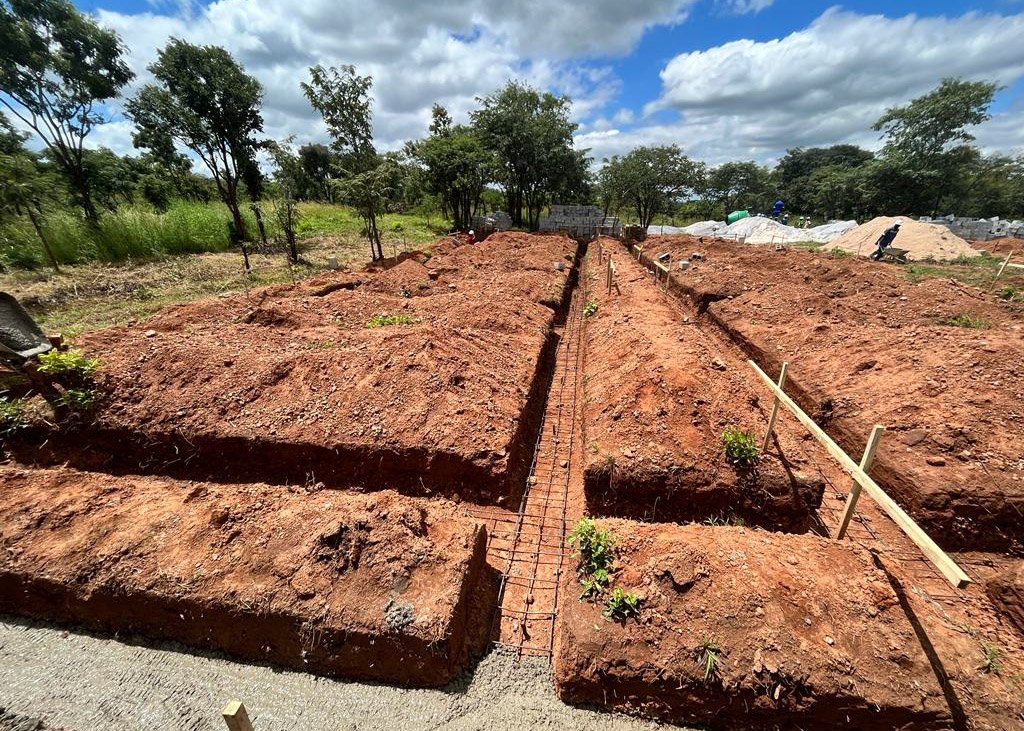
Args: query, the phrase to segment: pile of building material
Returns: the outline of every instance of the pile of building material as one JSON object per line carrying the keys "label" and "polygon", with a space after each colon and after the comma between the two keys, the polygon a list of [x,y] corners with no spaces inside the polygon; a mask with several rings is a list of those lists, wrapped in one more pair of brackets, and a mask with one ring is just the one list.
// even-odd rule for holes
{"label": "pile of building material", "polygon": [[651,226],[648,230],[648,234],[675,234],[680,233],[698,236],[711,236],[735,240],[741,243],[758,244],[788,244],[802,242],[827,243],[857,227],[856,221],[832,221],[821,226],[807,229],[789,226],[772,219],[760,216],[742,218],[730,224],[718,221],[702,221],[683,228],[667,226]]}
{"label": "pile of building material", "polygon": [[1008,220],[995,217],[984,219],[978,219],[949,215],[944,217],[935,219],[925,216],[920,217],[918,221],[943,225],[956,235],[966,240],[973,241],[986,241],[998,238],[1011,237],[1024,238],[1024,221],[1018,220]]}
{"label": "pile of building material", "polygon": [[494,211],[484,216],[473,216],[471,219],[471,227],[478,232],[483,231],[504,231],[512,229],[512,219],[508,213],[501,211]]}
{"label": "pile of building material", "polygon": [[[903,218],[901,228],[892,244],[894,248],[906,250],[908,260],[948,260],[964,257],[978,256],[978,252],[963,239],[955,235],[947,228],[938,224],[916,221],[910,218]],[[828,248],[841,250],[861,256],[869,256],[875,249],[875,245],[881,234],[895,222],[896,218],[883,216],[874,219],[856,228],[831,242]]]}
{"label": "pile of building material", "polygon": [[551,205],[548,217],[539,219],[539,227],[541,231],[563,231],[575,237],[582,237],[587,238],[601,234],[615,236],[621,235],[621,225],[619,219],[615,217],[606,217],[603,210],[599,206]]}

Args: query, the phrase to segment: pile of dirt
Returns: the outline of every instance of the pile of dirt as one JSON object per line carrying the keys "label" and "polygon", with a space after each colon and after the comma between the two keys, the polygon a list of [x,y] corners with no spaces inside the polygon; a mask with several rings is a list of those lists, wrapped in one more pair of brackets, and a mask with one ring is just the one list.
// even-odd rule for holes
{"label": "pile of dirt", "polygon": [[27,471],[0,467],[0,610],[115,633],[138,633],[150,638],[174,640],[194,647],[218,649],[241,658],[333,675],[418,685],[442,685],[465,665],[486,634],[486,617],[471,614],[490,601],[477,593],[493,588],[484,563],[485,529],[463,511],[444,501],[422,501],[386,491],[367,496],[260,485],[220,485],[83,473],[64,469]]}
{"label": "pile of dirt", "polygon": [[557,693],[568,702],[601,706],[674,722],[718,729],[747,728],[949,728],[952,719],[937,680],[890,583],[866,550],[810,535],[791,536],[741,528],[698,526],[653,526],[609,519],[599,525],[612,531],[616,541],[614,586],[640,596],[639,616],[611,622],[602,615],[602,604],[575,600],[580,593],[572,572],[566,572],[566,601],[560,611],[554,664]]}
{"label": "pile of dirt", "polygon": [[[903,217],[900,230],[892,244],[893,247],[906,250],[908,260],[948,260],[964,257],[976,256],[978,252],[964,240],[954,234],[945,226],[917,221],[908,217]],[[840,250],[866,257],[874,251],[876,242],[883,232],[895,222],[897,218],[884,216],[875,218],[832,241],[827,248]]]}
{"label": "pile of dirt", "polygon": [[436,491],[498,503],[522,488],[532,449],[555,342],[552,327],[570,277],[576,244],[565,236],[494,236],[485,243],[431,258],[438,278],[424,297],[405,297],[393,291],[397,281],[419,281],[425,270],[411,259],[384,273],[338,274],[338,289],[324,277],[313,283],[277,287],[169,308],[142,324],[87,333],[77,345],[102,363],[97,377],[102,395],[92,421],[80,429],[40,427],[41,433],[27,433],[12,446],[24,462],[71,463],[89,469],[156,473],[239,482],[258,480],[293,484],[315,479],[332,486],[390,487],[421,495]]}
{"label": "pile of dirt", "polygon": [[[665,521],[685,521],[733,518],[775,529],[806,531],[814,511],[821,503],[824,484],[817,475],[805,474],[767,454],[754,468],[729,465],[724,449],[722,434],[729,427],[749,432],[758,443],[766,428],[766,415],[743,364],[728,358],[702,330],[684,323],[668,297],[653,286],[644,268],[631,258],[617,257],[616,291],[609,295],[603,287],[595,287],[587,296],[598,308],[587,320],[586,339],[587,376],[583,412],[585,487],[588,509],[592,514]],[[601,239],[605,248],[613,251],[615,243],[610,239]],[[595,260],[590,267],[592,283],[599,267]]]}
{"label": "pile of dirt", "polygon": [[1003,570],[987,581],[985,586],[987,594],[1000,613],[1007,618],[1020,634],[1024,637],[1024,561],[1018,561]]}
{"label": "pile of dirt", "polygon": [[991,295],[951,279],[929,278],[911,284],[898,266],[790,250],[770,252],[725,242],[699,242],[689,237],[664,237],[659,248],[682,258],[699,249],[707,258],[692,262],[685,272],[674,271],[671,289],[693,304],[774,377],[788,360],[787,390],[851,455],[859,455],[874,423],[886,427],[870,474],[946,549],[1024,551],[1024,470],[1019,437],[1024,427],[1020,396],[1024,391],[1024,321]]}

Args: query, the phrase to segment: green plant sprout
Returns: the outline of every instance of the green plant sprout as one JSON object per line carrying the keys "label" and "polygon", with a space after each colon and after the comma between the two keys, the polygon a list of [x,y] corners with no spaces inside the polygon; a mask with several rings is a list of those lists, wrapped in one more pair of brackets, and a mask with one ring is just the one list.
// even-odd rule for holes
{"label": "green plant sprout", "polygon": [[749,432],[741,430],[735,427],[728,427],[721,435],[728,461],[734,465],[743,467],[752,465],[758,461],[759,455],[759,449],[756,438]]}
{"label": "green plant sprout", "polygon": [[401,313],[397,314],[378,314],[369,319],[364,327],[369,328],[377,328],[394,325],[401,325],[412,324],[416,322],[415,318],[408,314]]}
{"label": "green plant sprout", "polygon": [[615,587],[607,601],[605,606],[604,615],[611,619],[626,619],[630,617],[634,617],[639,614],[641,598],[633,592],[625,592],[619,587]]}

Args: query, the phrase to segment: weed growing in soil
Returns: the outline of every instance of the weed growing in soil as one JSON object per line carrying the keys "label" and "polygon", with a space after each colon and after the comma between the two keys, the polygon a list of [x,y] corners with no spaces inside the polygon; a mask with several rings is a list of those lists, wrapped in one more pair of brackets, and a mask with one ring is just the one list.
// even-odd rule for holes
{"label": "weed growing in soil", "polygon": [[578,569],[581,579],[591,577],[599,571],[610,572],[614,561],[614,538],[610,530],[599,530],[594,520],[590,518],[581,518],[567,538],[567,542],[575,548],[574,556],[579,560]]}
{"label": "weed growing in soil", "polygon": [[377,328],[394,325],[401,325],[412,324],[416,321],[413,316],[403,313],[397,314],[380,314],[373,317],[366,323],[365,328]]}
{"label": "weed growing in soil", "polygon": [[1000,675],[1004,667],[1001,658],[1003,651],[999,646],[992,643],[982,642],[982,648],[984,655],[984,662],[979,668],[983,673]]}
{"label": "weed growing in soil", "polygon": [[703,641],[701,645],[696,648],[694,652],[696,658],[698,662],[704,669],[704,674],[703,679],[705,683],[719,675],[719,668],[721,649],[714,640],[708,638]]}
{"label": "weed growing in soil", "polygon": [[937,324],[942,325],[976,329],[988,329],[992,327],[991,323],[983,319],[974,317],[968,314],[959,314],[959,315],[944,317],[938,319]]}
{"label": "weed growing in soil", "polygon": [[1008,285],[1001,288],[998,294],[998,297],[1003,300],[1009,301],[1019,297],[1022,291],[1012,285]]}
{"label": "weed growing in soil", "polygon": [[56,349],[38,356],[38,372],[56,380],[60,380],[75,384],[80,384],[89,382],[99,365],[99,360],[87,358],[80,350],[57,351]]}
{"label": "weed growing in soil", "polygon": [[732,526],[741,527],[745,526],[745,522],[743,518],[735,515],[729,515],[721,514],[708,517],[702,523],[709,526]]}
{"label": "weed growing in soil", "polygon": [[638,595],[632,592],[625,592],[619,587],[615,587],[605,606],[604,615],[609,618],[614,619],[624,619],[637,616],[639,612],[640,599]]}
{"label": "weed growing in soil", "polygon": [[759,449],[756,438],[749,432],[741,430],[735,427],[729,427],[722,433],[722,439],[727,457],[731,464],[739,466],[750,466],[758,461]]}
{"label": "weed growing in soil", "polygon": [[24,405],[20,399],[9,399],[4,396],[0,397],[0,435],[9,435],[27,426],[27,420],[25,416]]}
{"label": "weed growing in soil", "polygon": [[79,413],[85,413],[91,411],[95,404],[96,398],[95,394],[91,389],[79,388],[70,388],[63,391],[60,395],[57,400],[58,405],[72,412]]}
{"label": "weed growing in soil", "polygon": [[579,598],[581,600],[596,598],[602,595],[609,585],[611,577],[608,571],[604,569],[599,569],[588,577],[581,577],[581,582],[583,589]]}
{"label": "weed growing in soil", "polygon": [[598,310],[598,305],[597,301],[592,299],[585,304],[583,312],[586,317],[590,317],[595,314]]}

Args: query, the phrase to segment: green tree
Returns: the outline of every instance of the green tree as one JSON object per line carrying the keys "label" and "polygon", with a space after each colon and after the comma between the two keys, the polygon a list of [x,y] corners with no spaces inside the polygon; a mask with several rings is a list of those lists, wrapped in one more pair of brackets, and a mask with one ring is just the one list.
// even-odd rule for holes
{"label": "green tree", "polygon": [[912,205],[906,211],[937,213],[949,197],[955,196],[964,183],[961,171],[972,156],[971,142],[975,139],[969,128],[990,119],[989,109],[998,86],[990,82],[972,82],[948,77],[935,89],[903,106],[890,108],[872,127],[881,133],[885,143],[881,156],[892,166],[901,168],[909,177],[914,195],[907,201]]}
{"label": "green tree", "polygon": [[706,173],[705,166],[688,158],[676,144],[667,146],[637,147],[625,156],[615,156],[605,162],[605,168],[601,174],[602,188],[607,187],[621,204],[631,206],[641,226],[648,227],[657,214],[669,211],[677,202],[691,194],[701,186]]}
{"label": "green tree", "polygon": [[326,146],[321,144],[306,144],[299,148],[298,158],[307,185],[300,194],[304,197],[333,202],[333,189],[330,183],[333,176],[334,159],[330,149]]}
{"label": "green tree", "polygon": [[261,143],[256,135],[262,133],[263,121],[260,109],[263,91],[256,79],[246,73],[225,49],[213,46],[195,46],[179,39],[172,39],[149,68],[158,83],[145,85],[126,105],[126,114],[135,122],[137,129],[134,139],[136,146],[164,153],[176,143],[193,151],[210,171],[222,200],[230,210],[236,235],[243,241],[248,237],[240,206],[239,186],[244,183],[245,166]]}
{"label": "green tree", "polygon": [[6,117],[0,113],[0,216],[26,216],[35,230],[47,259],[55,272],[59,272],[59,263],[42,227],[41,219],[45,201],[53,195],[55,182],[40,169],[32,154],[22,146],[26,136],[14,129]]}
{"label": "green tree", "polygon": [[484,188],[490,178],[493,158],[472,128],[464,126],[453,126],[446,110],[435,104],[434,111],[434,121],[431,126],[432,134],[423,140],[406,145],[409,152],[425,166],[427,190],[440,197],[443,211],[450,214],[456,229],[465,229],[469,227],[471,218],[476,212]]}
{"label": "green tree", "polygon": [[0,101],[36,134],[45,145],[48,155],[66,178],[87,220],[95,224],[98,218],[86,165],[84,142],[93,129],[106,121],[102,108],[103,103],[118,96],[121,90],[134,76],[122,58],[124,49],[116,33],[101,27],[66,0],[1,0],[0,6]]}
{"label": "green tree", "polygon": [[394,161],[382,159],[377,153],[372,140],[372,77],[359,76],[353,66],[326,69],[318,65],[310,68],[310,83],[301,82],[301,87],[311,104],[322,116],[332,137],[332,148],[339,157],[337,165],[340,176],[331,183],[343,200],[353,206],[364,221],[364,232],[370,243],[372,261],[384,260],[379,223],[379,217],[386,211],[388,200],[395,190],[400,171]]}
{"label": "green tree", "polygon": [[741,206],[757,211],[767,210],[774,201],[772,184],[770,172],[765,168],[750,161],[725,163],[708,173],[705,194],[714,200],[720,208],[722,220],[731,211]]}
{"label": "green tree", "polygon": [[507,209],[515,225],[523,225],[524,209],[530,229],[537,229],[541,209],[556,197],[578,198],[584,195],[588,186],[588,159],[585,152],[573,149],[573,135],[578,126],[569,120],[571,100],[567,97],[557,97],[549,93],[542,94],[527,85],[511,81],[495,94],[479,99],[481,108],[472,113],[473,125],[485,148],[495,152],[498,162],[494,176],[505,192]]}
{"label": "green tree", "polygon": [[853,145],[844,144],[823,148],[794,148],[787,151],[786,155],[781,158],[773,173],[777,189],[790,212],[809,213],[815,209],[815,187],[811,180],[818,168],[835,168],[854,169],[862,166],[874,159],[873,153]]}

